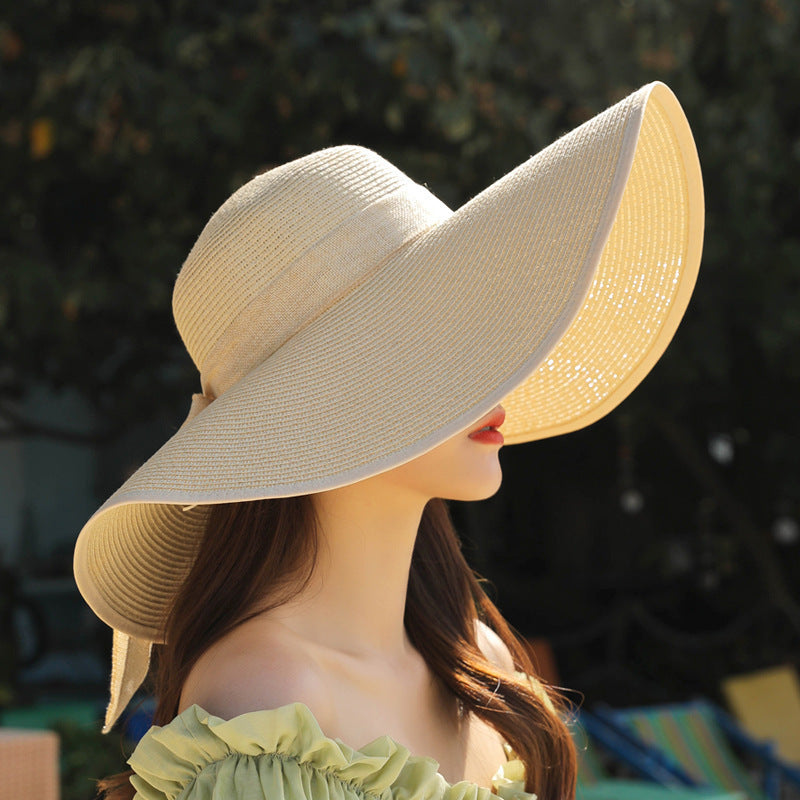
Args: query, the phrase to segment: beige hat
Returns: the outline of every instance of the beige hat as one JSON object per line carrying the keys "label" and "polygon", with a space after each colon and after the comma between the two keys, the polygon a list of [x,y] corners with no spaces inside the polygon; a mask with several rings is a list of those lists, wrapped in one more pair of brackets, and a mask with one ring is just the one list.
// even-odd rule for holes
{"label": "beige hat", "polygon": [[702,179],[691,132],[678,101],[666,86],[654,82],[550,145],[454,212],[381,157],[356,145],[324,149],[258,176],[233,194],[206,224],[177,278],[172,306],[179,331],[200,372],[203,394],[195,396],[188,421],[91,517],[77,540],[74,565],[78,588],[99,617],[115,629],[115,656],[107,723],[111,725],[145,675],[151,642],[158,642],[174,594],[191,565],[210,504],[315,492],[358,481],[415,458],[481,418],[501,400],[508,411],[503,431],[507,443],[525,442],[582,428],[610,411],[631,392],[665,350],[687,305],[700,261],[703,225]]}

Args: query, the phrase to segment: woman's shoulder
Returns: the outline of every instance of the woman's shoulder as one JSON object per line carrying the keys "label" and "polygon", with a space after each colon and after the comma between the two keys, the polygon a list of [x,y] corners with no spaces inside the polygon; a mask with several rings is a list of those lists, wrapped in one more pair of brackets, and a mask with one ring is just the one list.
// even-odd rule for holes
{"label": "woman's shoulder", "polygon": [[[226,719],[262,709],[272,709],[297,702],[309,708],[323,729],[341,733],[340,712],[334,705],[328,674],[309,649],[301,647],[297,638],[282,635],[280,629],[263,621],[244,624],[206,650],[193,667],[184,684],[179,712],[196,704],[211,715]],[[485,623],[476,620],[476,641],[486,658],[500,669],[513,673],[514,663],[508,648],[500,637]]]}
{"label": "woman's shoulder", "polygon": [[180,704],[180,712],[196,704],[211,716],[229,719],[261,709],[274,709],[293,703],[300,703],[312,711],[315,719],[323,727],[331,717],[332,710],[322,674],[313,658],[266,625],[249,625],[245,624],[206,650],[193,667],[184,684]]}
{"label": "woman's shoulder", "polygon": [[515,671],[514,661],[508,647],[499,635],[483,621],[476,619],[475,624],[477,645],[485,657],[498,668],[511,673]]}

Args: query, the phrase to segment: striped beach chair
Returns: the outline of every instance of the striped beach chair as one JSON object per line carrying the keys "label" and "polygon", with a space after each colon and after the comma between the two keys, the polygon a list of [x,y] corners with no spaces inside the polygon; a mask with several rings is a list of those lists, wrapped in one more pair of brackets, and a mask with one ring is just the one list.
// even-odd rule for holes
{"label": "striped beach chair", "polygon": [[[695,785],[712,787],[741,794],[750,800],[778,800],[783,782],[800,788],[800,770],[778,759],[769,743],[759,742],[747,735],[728,715],[707,701],[699,700],[691,703],[619,710],[607,708],[595,709],[601,720],[620,729],[690,778]],[[737,756],[734,748],[742,752],[756,768],[752,773]]]}
{"label": "striped beach chair", "polygon": [[[642,748],[627,737],[618,733],[588,712],[581,710],[580,717],[573,724],[573,735],[578,755],[578,781],[575,800],[747,800],[741,792],[722,790],[711,787],[692,787],[688,777],[664,764],[646,748]],[[600,755],[601,750],[645,779],[611,777]]]}

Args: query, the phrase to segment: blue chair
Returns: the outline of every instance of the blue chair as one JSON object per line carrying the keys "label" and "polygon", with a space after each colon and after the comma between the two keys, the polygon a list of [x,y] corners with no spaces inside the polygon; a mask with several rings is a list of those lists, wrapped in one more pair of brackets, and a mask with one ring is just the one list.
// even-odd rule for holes
{"label": "blue chair", "polygon": [[[578,782],[575,800],[746,800],[745,794],[707,787],[697,787],[693,785],[691,779],[673,764],[648,748],[642,747],[633,739],[588,711],[582,710],[573,724],[573,735],[578,753]],[[611,777],[599,755],[599,749],[611,755],[614,759],[645,780]]]}
{"label": "blue chair", "polygon": [[[687,778],[692,785],[711,787],[730,792],[737,792],[750,800],[779,800],[782,785],[787,784],[800,790],[800,769],[777,758],[770,743],[756,741],[742,730],[729,715],[706,700],[697,700],[688,703],[629,709],[595,708],[598,719],[625,740],[647,750],[668,769]],[[746,759],[755,765],[761,781],[755,780],[737,755],[740,750]]]}

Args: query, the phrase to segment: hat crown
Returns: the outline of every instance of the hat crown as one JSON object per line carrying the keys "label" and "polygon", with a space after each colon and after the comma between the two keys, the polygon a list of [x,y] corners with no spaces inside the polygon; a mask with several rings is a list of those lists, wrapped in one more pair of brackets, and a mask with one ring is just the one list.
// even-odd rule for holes
{"label": "hat crown", "polygon": [[418,233],[452,214],[444,204],[375,152],[356,146],[339,146],[316,152],[255,177],[232,195],[210,218],[189,254],[177,278],[173,296],[173,313],[181,336],[202,377],[204,392],[217,396],[262,361],[390,254]]}

